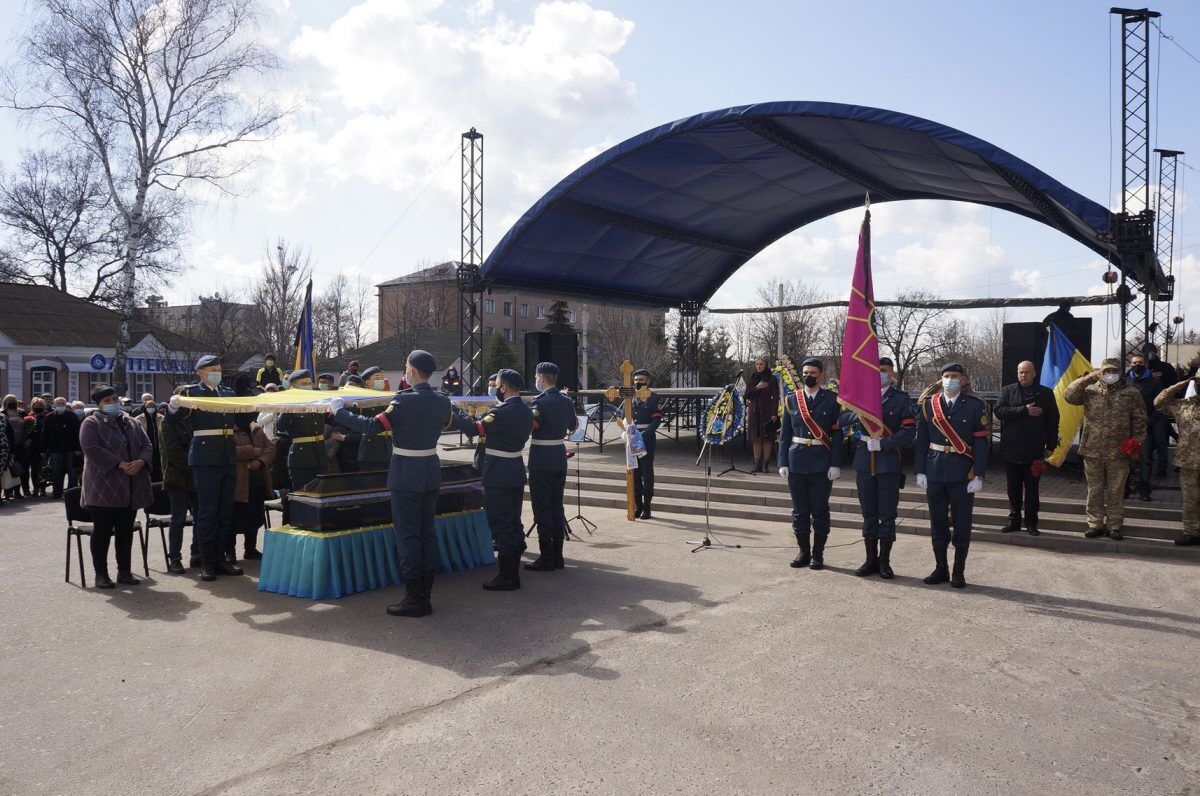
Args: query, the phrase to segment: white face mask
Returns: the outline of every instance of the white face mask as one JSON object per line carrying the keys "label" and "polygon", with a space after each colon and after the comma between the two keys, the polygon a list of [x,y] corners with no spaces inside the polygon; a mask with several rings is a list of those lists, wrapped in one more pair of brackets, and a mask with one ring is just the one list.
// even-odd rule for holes
{"label": "white face mask", "polygon": [[1117,373],[1103,372],[1101,378],[1104,383],[1110,385],[1116,384],[1121,379],[1121,374]]}
{"label": "white face mask", "polygon": [[880,371],[880,380],[881,386],[885,387],[889,385],[890,379],[890,373]]}
{"label": "white face mask", "polygon": [[216,387],[221,383],[222,377],[222,373],[219,370],[215,371],[206,371],[204,374],[204,379],[207,384],[212,387]]}
{"label": "white face mask", "polygon": [[66,406],[62,405],[56,405],[52,408],[55,414],[63,414],[66,410]]}
{"label": "white face mask", "polygon": [[492,397],[496,397],[498,392],[497,387],[493,386],[488,386],[488,395]]}
{"label": "white face mask", "polygon": [[372,390],[373,389],[381,391],[385,389],[385,381],[382,379],[373,379],[371,383]]}
{"label": "white face mask", "polygon": [[943,378],[942,382],[943,386],[943,391],[950,395],[958,394],[960,387],[960,380],[956,378]]}
{"label": "white face mask", "polygon": [[327,391],[330,389],[330,385],[324,382],[319,384],[319,390],[323,391]]}
{"label": "white face mask", "polygon": [[75,408],[73,411],[78,417],[82,418],[85,414],[85,409],[81,408]]}

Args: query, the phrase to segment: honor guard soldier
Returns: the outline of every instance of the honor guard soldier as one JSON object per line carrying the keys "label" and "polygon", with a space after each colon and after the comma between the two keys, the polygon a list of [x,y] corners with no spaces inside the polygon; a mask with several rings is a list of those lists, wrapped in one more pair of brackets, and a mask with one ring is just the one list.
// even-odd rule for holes
{"label": "honor guard soldier", "polygon": [[339,388],[338,379],[332,373],[324,373],[319,375],[318,380],[318,390],[323,391],[335,391]]}
{"label": "honor guard soldier", "polygon": [[[283,412],[276,424],[276,437],[288,441],[287,464],[292,491],[299,491],[319,475],[329,472],[329,461],[324,443],[326,418],[323,413],[315,412]],[[305,368],[291,373],[291,389],[312,389],[312,373]]]}
{"label": "honor guard soldier", "polygon": [[916,417],[908,394],[894,387],[892,383],[894,367],[891,359],[884,357],[879,360],[882,414],[880,419],[889,433],[880,439],[870,438],[855,412],[844,412],[839,421],[843,438],[860,440],[853,457],[858,498],[863,519],[863,532],[866,560],[854,573],[860,577],[878,573],[884,579],[895,578],[890,563],[890,555],[896,536],[895,528],[903,476],[900,449],[912,444],[915,437]]}
{"label": "honor guard soldier", "polygon": [[[632,401],[632,407],[634,423],[643,437],[646,452],[644,456],[638,459],[638,465],[634,472],[635,516],[642,519],[652,519],[651,506],[654,493],[654,463],[656,444],[656,433],[663,420],[663,413],[661,407],[661,396],[652,392],[649,398],[644,401],[636,396]],[[632,375],[635,390],[652,387],[653,381],[650,371],[644,369],[638,369]]]}
{"label": "honor guard soldier", "polygon": [[[381,428],[376,432],[364,432],[358,446],[357,464],[360,471],[387,469],[392,458],[393,439],[391,429]],[[380,368],[372,366],[363,372],[362,377],[368,388],[382,391],[385,387],[385,380]],[[371,407],[360,412],[365,417],[373,417],[385,411],[385,407]]]}
{"label": "honor guard soldier", "polygon": [[529,488],[534,517],[537,525],[540,555],[536,560],[525,565],[525,569],[535,571],[551,571],[564,568],[562,552],[567,529],[566,518],[563,502],[567,473],[567,461],[565,437],[578,426],[573,401],[561,393],[557,385],[559,369],[554,363],[544,362],[536,366],[536,384],[539,394],[531,403],[534,420],[528,460]]}
{"label": "honor guard soldier", "polygon": [[[914,457],[918,486],[926,489],[931,528],[932,543],[936,565],[934,571],[923,581],[930,585],[948,582],[955,588],[965,587],[965,563],[970,542],[974,494],[981,490],[987,462],[989,433],[985,406],[982,400],[961,391],[961,377],[965,370],[958,362],[943,365],[940,395],[936,390],[927,390],[919,402],[919,414]],[[948,565],[947,552],[951,542],[955,549],[952,574]],[[951,535],[951,515],[954,527]]]}
{"label": "honor guard soldier", "polygon": [[[823,554],[830,528],[830,512],[829,501],[833,481],[839,477],[842,452],[838,421],[840,410],[835,393],[818,386],[823,378],[823,362],[816,358],[808,358],[801,364],[802,389],[788,396],[782,420],[778,458],[779,474],[787,479],[793,507],[792,515],[793,529],[800,551],[791,563],[794,568],[808,567],[815,570],[823,569]],[[813,533],[812,548],[809,539],[810,526]]]}
{"label": "honor guard soldier", "polygon": [[388,607],[387,612],[393,616],[421,617],[432,613],[431,594],[440,559],[434,523],[441,475],[437,446],[441,433],[449,427],[453,415],[449,398],[431,388],[429,380],[436,368],[435,358],[428,351],[413,350],[407,358],[406,375],[411,388],[397,393],[383,412],[371,417],[354,414],[344,408],[345,400],[335,397],[331,403],[336,423],[368,435],[379,435],[388,431],[393,448],[387,481],[391,494],[392,519],[406,595],[402,602]]}
{"label": "honor guard soldier", "polygon": [[216,398],[233,397],[233,391],[221,386],[222,374],[220,360],[215,356],[200,357],[196,364],[199,383],[184,387],[180,394],[171,396],[167,421],[174,424],[188,423],[192,434],[188,449],[188,461],[196,492],[196,510],[194,518],[194,537],[200,553],[201,580],[215,581],[218,575],[241,575],[243,570],[225,557],[225,552],[232,543],[232,518],[237,459],[233,435],[235,415],[179,407],[180,395],[195,398]]}
{"label": "honor guard soldier", "polygon": [[488,591],[512,591],[520,588],[519,570],[521,554],[526,550],[521,515],[526,474],[522,452],[532,432],[534,419],[532,409],[523,402],[519,394],[525,384],[519,373],[509,368],[498,371],[497,399],[501,402],[477,421],[462,417],[457,425],[467,436],[484,436],[485,447],[482,465],[482,482],[487,520],[498,552],[498,576],[482,585]]}

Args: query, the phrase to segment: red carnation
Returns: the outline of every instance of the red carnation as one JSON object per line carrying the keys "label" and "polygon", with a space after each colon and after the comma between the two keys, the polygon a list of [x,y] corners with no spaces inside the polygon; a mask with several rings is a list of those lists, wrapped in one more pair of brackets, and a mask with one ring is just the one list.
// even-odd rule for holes
{"label": "red carnation", "polygon": [[1046,469],[1046,465],[1044,461],[1040,459],[1036,459],[1030,464],[1031,474],[1036,478],[1040,478]]}
{"label": "red carnation", "polygon": [[1123,440],[1120,446],[1120,452],[1129,459],[1140,459],[1142,452],[1142,444],[1140,440],[1131,437]]}

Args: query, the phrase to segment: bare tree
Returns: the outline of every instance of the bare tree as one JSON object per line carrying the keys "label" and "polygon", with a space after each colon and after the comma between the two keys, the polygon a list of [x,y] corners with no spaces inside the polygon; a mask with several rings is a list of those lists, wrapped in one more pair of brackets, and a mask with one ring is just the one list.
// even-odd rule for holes
{"label": "bare tree", "polygon": [[348,345],[352,350],[356,350],[374,341],[375,318],[377,302],[373,286],[365,275],[359,274],[353,283],[349,300],[351,316],[349,327]]}
{"label": "bare tree", "polygon": [[[905,386],[907,377],[914,368],[943,342],[942,328],[946,309],[924,309],[890,306],[878,308],[876,312],[876,333],[881,345],[881,354],[890,355],[894,362],[898,385]],[[931,291],[918,289],[898,292],[897,300],[916,302],[934,300],[940,297]]]}
{"label": "bare tree", "polygon": [[35,114],[69,142],[97,160],[120,224],[123,290],[120,299],[121,322],[112,379],[122,391],[126,382],[125,364],[137,296],[136,267],[157,224],[180,215],[181,187],[197,181],[218,187],[242,167],[223,156],[231,146],[269,136],[283,113],[270,103],[249,103],[236,81],[274,69],[277,61],[251,34],[257,8],[253,0],[195,0],[169,4],[154,0],[36,0],[37,18],[23,38],[22,68],[6,77],[5,100],[10,107]]}
{"label": "bare tree", "polygon": [[620,365],[627,359],[638,368],[644,368],[656,375],[660,382],[669,369],[673,358],[667,342],[662,320],[647,312],[612,306],[605,306],[596,309],[593,330],[589,330],[589,339],[600,351],[592,364],[601,380],[608,383],[620,383]]}
{"label": "bare tree", "polygon": [[264,353],[275,354],[284,365],[291,361],[295,329],[301,311],[307,284],[312,277],[313,265],[309,253],[301,249],[291,247],[284,239],[278,239],[273,252],[268,248],[266,268],[252,290],[253,302],[261,315],[261,323],[253,340],[254,346]]}
{"label": "bare tree", "polygon": [[314,300],[314,345],[319,359],[328,359],[338,357],[351,348],[350,341],[354,335],[350,327],[358,321],[353,315],[350,281],[344,273],[338,273],[319,297]]}
{"label": "bare tree", "polygon": [[[779,324],[783,324],[784,353],[796,358],[816,353],[827,353],[821,323],[822,311],[803,309],[785,312],[757,313],[748,317],[750,350],[776,353]],[[757,289],[757,298],[765,306],[778,306],[780,284],[783,288],[783,306],[812,304],[824,300],[825,296],[812,285],[793,280],[782,282],[773,280]]]}

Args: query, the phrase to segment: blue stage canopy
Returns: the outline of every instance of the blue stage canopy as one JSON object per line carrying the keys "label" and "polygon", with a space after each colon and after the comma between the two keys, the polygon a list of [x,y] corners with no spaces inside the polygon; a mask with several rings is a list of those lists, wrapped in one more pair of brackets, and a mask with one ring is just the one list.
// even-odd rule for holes
{"label": "blue stage canopy", "polygon": [[779,102],[726,108],[666,124],[621,143],[574,171],[528,210],[498,244],[482,267],[482,277],[494,283],[668,306],[707,301],[740,266],[777,239],[809,223],[861,204],[867,190],[873,203],[911,199],[948,199],[992,206],[1043,222],[1114,261],[1116,251],[1106,239],[1114,218],[1106,208],[1073,191],[1022,160],[976,137],[931,121],[883,109],[823,102]]}

